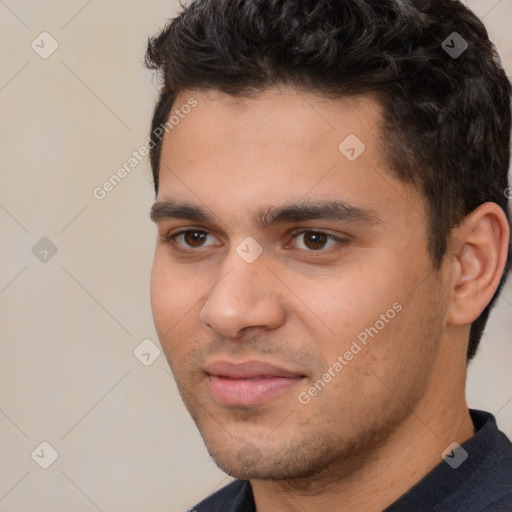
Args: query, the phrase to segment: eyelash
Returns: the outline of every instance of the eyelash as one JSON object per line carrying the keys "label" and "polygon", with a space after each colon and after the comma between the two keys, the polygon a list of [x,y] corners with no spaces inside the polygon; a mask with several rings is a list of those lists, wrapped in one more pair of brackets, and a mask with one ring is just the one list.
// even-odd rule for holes
{"label": "eyelash", "polygon": [[[208,231],[200,229],[186,229],[175,233],[166,235],[162,237],[162,242],[172,245],[175,251],[185,253],[194,253],[203,248],[208,246],[200,246],[196,248],[189,247],[185,248],[176,242],[176,238],[191,232],[203,233],[207,235],[211,235]],[[348,245],[348,240],[340,238],[321,230],[308,229],[290,233],[294,240],[303,234],[310,233],[321,235],[325,235],[327,237],[327,241],[334,241],[343,246]],[[298,250],[313,256],[321,256],[325,254],[334,247],[329,247],[326,249],[322,248],[317,250],[298,249]]]}

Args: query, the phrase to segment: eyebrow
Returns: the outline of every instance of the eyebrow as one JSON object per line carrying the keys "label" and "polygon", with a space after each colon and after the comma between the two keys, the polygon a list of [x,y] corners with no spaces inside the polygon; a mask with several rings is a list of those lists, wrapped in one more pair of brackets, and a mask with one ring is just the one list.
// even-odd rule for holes
{"label": "eyebrow", "polygon": [[[252,223],[260,227],[268,227],[279,224],[305,221],[310,220],[330,220],[347,222],[352,224],[367,225],[375,225],[381,223],[381,219],[373,209],[350,204],[343,201],[337,200],[333,201],[321,201],[292,203],[279,206],[264,207],[252,212]],[[189,203],[169,199],[155,202],[151,209],[150,216],[152,221],[156,223],[171,219],[180,219],[198,223],[215,223],[216,216],[203,207]]]}

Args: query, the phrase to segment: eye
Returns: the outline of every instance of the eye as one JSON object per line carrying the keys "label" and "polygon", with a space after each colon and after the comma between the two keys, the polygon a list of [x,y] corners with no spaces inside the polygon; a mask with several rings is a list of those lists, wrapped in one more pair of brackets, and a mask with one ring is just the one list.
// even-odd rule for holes
{"label": "eye", "polygon": [[198,248],[217,244],[213,243],[205,243],[210,239],[216,240],[213,236],[204,230],[192,229],[188,229],[174,234],[168,235],[163,239],[165,242],[177,245],[185,249]]}
{"label": "eye", "polygon": [[297,248],[311,252],[319,251],[330,248],[343,241],[335,236],[321,231],[304,231],[294,234],[293,237],[296,242]]}

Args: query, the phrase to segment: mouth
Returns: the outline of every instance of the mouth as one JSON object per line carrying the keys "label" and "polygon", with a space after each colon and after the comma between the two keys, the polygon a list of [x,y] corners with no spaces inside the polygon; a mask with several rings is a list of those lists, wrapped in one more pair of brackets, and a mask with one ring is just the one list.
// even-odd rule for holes
{"label": "mouth", "polygon": [[258,405],[266,402],[289,391],[301,383],[305,376],[304,374],[268,363],[257,361],[249,361],[237,363],[221,360],[208,364],[205,369],[209,383],[209,391],[214,401],[223,406],[246,407]]}

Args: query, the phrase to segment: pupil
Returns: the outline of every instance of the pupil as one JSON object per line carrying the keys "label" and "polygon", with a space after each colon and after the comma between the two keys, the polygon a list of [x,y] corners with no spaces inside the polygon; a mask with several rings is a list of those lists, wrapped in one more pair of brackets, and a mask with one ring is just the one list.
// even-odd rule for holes
{"label": "pupil", "polygon": [[327,238],[326,234],[320,233],[311,232],[307,234],[306,235],[306,245],[311,249],[320,249],[325,245]]}

